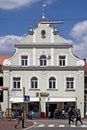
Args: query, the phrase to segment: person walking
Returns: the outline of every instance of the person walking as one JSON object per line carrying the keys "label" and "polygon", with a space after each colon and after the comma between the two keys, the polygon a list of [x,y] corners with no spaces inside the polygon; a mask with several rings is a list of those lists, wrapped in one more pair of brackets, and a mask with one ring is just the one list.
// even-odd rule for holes
{"label": "person walking", "polygon": [[76,124],[77,126],[77,122],[80,121],[80,122],[83,126],[83,123],[81,119],[81,116],[80,109],[77,109],[77,115]]}
{"label": "person walking", "polygon": [[75,108],[75,106],[71,106],[69,112],[68,111],[69,119],[69,125],[71,120],[73,123],[77,121],[77,116],[78,116],[77,112]]}
{"label": "person walking", "polygon": [[16,129],[17,127],[22,120],[22,128],[24,128],[24,110],[20,108],[18,111],[17,122],[15,126]]}
{"label": "person walking", "polygon": [[65,110],[63,108],[62,113],[62,119],[63,119],[67,118],[65,116]]}
{"label": "person walking", "polygon": [[73,112],[72,106],[71,105],[68,112],[69,120],[69,124],[70,124],[72,120]]}

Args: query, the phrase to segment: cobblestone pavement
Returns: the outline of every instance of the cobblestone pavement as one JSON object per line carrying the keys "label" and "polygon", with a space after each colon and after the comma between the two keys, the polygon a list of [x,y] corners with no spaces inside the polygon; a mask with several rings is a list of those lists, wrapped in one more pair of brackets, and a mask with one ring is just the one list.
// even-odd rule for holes
{"label": "cobblestone pavement", "polygon": [[24,124],[25,126],[25,128],[22,128],[22,124],[21,121],[17,128],[15,128],[16,120],[0,120],[0,130],[17,130],[15,129],[20,130],[22,130],[27,128],[33,125],[34,124],[32,120],[25,120]]}

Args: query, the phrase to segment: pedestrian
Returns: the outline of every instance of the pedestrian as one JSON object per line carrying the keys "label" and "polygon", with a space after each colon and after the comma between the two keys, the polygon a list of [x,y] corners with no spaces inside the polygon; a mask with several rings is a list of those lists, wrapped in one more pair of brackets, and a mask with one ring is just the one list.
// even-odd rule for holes
{"label": "pedestrian", "polygon": [[34,117],[34,111],[32,109],[31,114],[31,119],[35,118]]}
{"label": "pedestrian", "polygon": [[69,117],[69,125],[72,120],[73,124],[77,119],[77,113],[75,107],[76,106],[71,106],[69,109],[68,113]]}
{"label": "pedestrian", "polygon": [[69,125],[71,123],[73,115],[73,110],[71,105],[68,112],[69,120]]}
{"label": "pedestrian", "polygon": [[77,123],[79,120],[82,125],[83,125],[83,121],[82,123],[81,116],[80,109],[77,109],[77,115],[76,126],[77,124]]}
{"label": "pedestrian", "polygon": [[65,119],[65,110],[63,108],[62,113],[62,119]]}
{"label": "pedestrian", "polygon": [[18,111],[17,120],[17,124],[16,122],[15,128],[17,128],[17,127],[22,120],[23,118],[23,109],[20,108]]}

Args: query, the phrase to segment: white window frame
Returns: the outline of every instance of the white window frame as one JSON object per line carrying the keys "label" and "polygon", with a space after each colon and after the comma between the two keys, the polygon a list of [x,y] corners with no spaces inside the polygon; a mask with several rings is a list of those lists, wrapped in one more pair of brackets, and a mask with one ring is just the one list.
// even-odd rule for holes
{"label": "white window frame", "polygon": [[[19,65],[23,67],[26,67],[30,65],[29,62],[30,64],[29,60],[30,58],[28,57],[30,57],[28,53],[22,53],[21,55],[20,53],[19,60]],[[21,59],[22,61],[21,56],[28,56],[27,61],[27,65],[22,65],[21,62],[22,62]]]}
{"label": "white window frame", "polygon": [[[48,61],[47,56],[43,54],[39,57],[43,56],[47,57],[45,58],[47,59],[41,59],[39,58],[39,66],[42,67],[47,67],[48,62],[47,64]],[[42,65],[40,64],[41,60],[43,60],[43,64]],[[44,65],[45,60],[46,60],[46,65]]]}
{"label": "white window frame", "polygon": [[[57,55],[57,64],[58,66],[63,67],[67,66],[67,55],[63,53],[62,54],[59,54]],[[60,58],[59,58],[60,56],[65,56],[65,65],[63,65],[63,63],[62,63],[62,65],[60,65]],[[62,62],[63,62],[63,61]]]}
{"label": "white window frame", "polygon": [[[31,81],[31,89],[37,89],[38,87],[38,78],[34,76],[35,77],[32,77],[30,83]],[[32,78],[37,78],[34,80],[33,81],[33,85],[34,87],[32,87]],[[37,83],[37,87],[34,86],[36,86]]]}
{"label": "white window frame", "polygon": [[[65,85],[65,90],[70,91],[76,90],[75,89],[75,84],[76,80],[75,76],[71,75],[72,76],[66,76],[64,79],[64,85],[65,83],[64,87]],[[69,87],[71,88],[67,88],[67,83],[66,79],[68,78],[73,78],[74,79],[73,84],[73,88]]]}
{"label": "white window frame", "polygon": [[[57,77],[53,74],[51,74],[47,79],[47,89],[50,90],[54,90],[58,89],[57,86]],[[49,88],[49,79],[52,77],[56,78],[55,79],[55,88]]]}
{"label": "white window frame", "polygon": [[[39,89],[39,77],[34,74],[30,77],[29,78],[29,89]],[[37,88],[31,88],[31,79],[34,77],[38,78],[37,79]]]}
{"label": "white window frame", "polygon": [[[22,76],[18,75],[15,75],[11,77],[11,83],[12,89],[17,90],[23,89],[22,88]],[[20,88],[14,88],[13,83],[13,78],[20,78]]]}

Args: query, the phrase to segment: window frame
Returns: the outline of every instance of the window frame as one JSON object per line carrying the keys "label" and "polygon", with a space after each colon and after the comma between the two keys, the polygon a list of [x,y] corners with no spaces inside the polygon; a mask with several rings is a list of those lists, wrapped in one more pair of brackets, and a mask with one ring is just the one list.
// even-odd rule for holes
{"label": "window frame", "polygon": [[[66,55],[59,55],[59,56],[58,60],[59,58],[58,62],[59,60],[59,66],[62,67],[66,66],[66,60]],[[60,58],[61,57],[65,57],[65,58]]]}
{"label": "window frame", "polygon": [[[13,76],[12,78],[12,83],[13,89],[15,89],[16,91],[16,89],[20,90],[22,87],[22,78],[19,76]],[[20,81],[16,81],[18,80],[14,81],[14,79],[13,78],[18,79],[16,78],[20,78]],[[17,83],[15,84],[16,86],[15,88],[14,85],[15,82]],[[17,87],[18,84],[20,87]]]}
{"label": "window frame", "polygon": [[40,60],[39,63],[41,67],[46,67],[47,65],[47,59],[46,55],[41,55],[39,59]]}
{"label": "window frame", "polygon": [[[75,90],[75,77],[74,76],[70,76],[71,77],[67,76],[65,77],[65,90],[69,91],[69,90],[72,91]],[[69,81],[67,81],[67,78]],[[71,80],[72,78],[73,80]],[[69,83],[67,84],[67,83]],[[68,86],[67,86],[68,85]],[[73,86],[72,86],[73,85]]]}
{"label": "window frame", "polygon": [[[20,56],[19,61],[19,65],[23,67],[26,67],[30,65],[29,62],[30,64],[29,59],[29,54],[27,53],[24,53],[20,54],[19,58]],[[25,59],[26,61],[24,61],[24,65],[22,63],[22,56],[27,56],[27,59]],[[27,62],[27,64],[25,64],[25,62]]]}
{"label": "window frame", "polygon": [[[34,77],[31,77],[30,82],[30,89],[38,89],[38,78],[36,76],[32,76]],[[32,88],[32,86],[33,86],[33,87]]]}
{"label": "window frame", "polygon": [[48,89],[54,90],[52,89],[54,89],[55,91],[57,83],[56,82],[56,78],[54,76],[50,76],[52,77],[49,77],[48,82]]}

